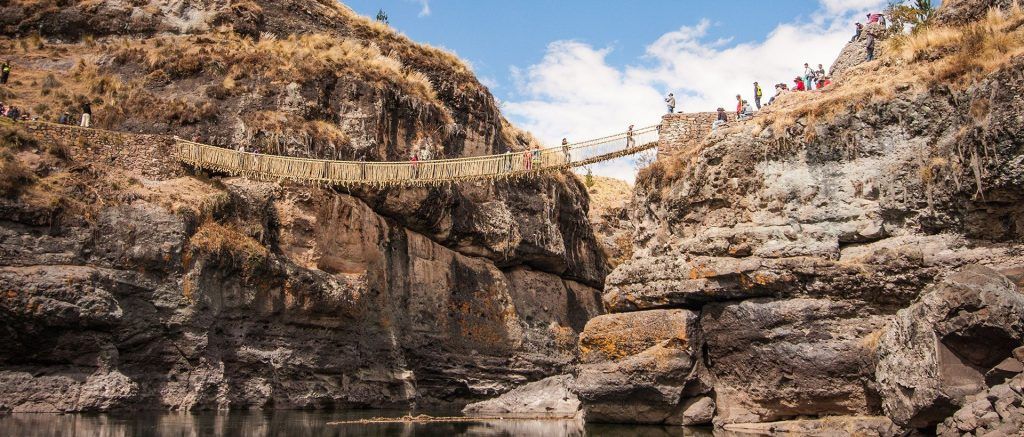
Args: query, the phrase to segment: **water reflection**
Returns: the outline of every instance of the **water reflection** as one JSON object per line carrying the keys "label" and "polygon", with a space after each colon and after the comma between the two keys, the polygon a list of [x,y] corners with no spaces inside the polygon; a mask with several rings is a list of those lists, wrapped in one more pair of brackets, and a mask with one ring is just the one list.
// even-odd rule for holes
{"label": "water reflection", "polygon": [[168,437],[217,436],[334,436],[357,437],[398,436],[408,437],[433,436],[567,436],[571,437],[594,436],[639,437],[712,436],[711,432],[677,427],[643,427],[633,426],[587,425],[575,420],[514,420],[458,423],[398,423],[329,425],[328,422],[375,417],[399,417],[408,413],[372,411],[350,412],[279,412],[261,413],[147,413],[91,415],[83,414],[16,414],[0,416],[0,436],[84,436],[107,437],[148,436]]}

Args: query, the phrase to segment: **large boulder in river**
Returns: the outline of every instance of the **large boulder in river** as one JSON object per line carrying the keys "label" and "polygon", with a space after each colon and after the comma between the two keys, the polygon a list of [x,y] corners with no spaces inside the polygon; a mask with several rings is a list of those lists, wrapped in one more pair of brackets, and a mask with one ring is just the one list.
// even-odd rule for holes
{"label": "large boulder in river", "polygon": [[538,418],[572,418],[577,416],[580,411],[580,402],[578,398],[570,389],[575,379],[570,375],[558,375],[524,385],[495,398],[468,405],[462,410],[466,415]]}
{"label": "large boulder in river", "polygon": [[697,312],[677,309],[603,315],[590,320],[580,337],[579,348],[582,363],[578,372],[575,389],[585,406],[586,421],[590,422],[672,424],[682,424],[689,403],[684,403],[685,399],[701,393],[700,383],[696,376],[696,334]]}
{"label": "large boulder in river", "polygon": [[877,415],[877,397],[875,393],[869,343],[870,333],[884,326],[886,318],[850,301],[804,298],[786,299],[763,298],[706,305],[701,316],[704,362],[712,376],[717,405],[716,424],[771,422],[803,416]]}
{"label": "large boulder in river", "polygon": [[878,344],[876,378],[880,385],[883,409],[898,424],[919,428],[931,427],[944,420],[964,405],[966,397],[986,389],[986,374],[1003,372],[1000,368],[1024,342],[1024,297],[1010,280],[991,269],[979,266],[970,266],[948,278],[922,297],[920,301],[898,313],[895,319],[885,330]]}

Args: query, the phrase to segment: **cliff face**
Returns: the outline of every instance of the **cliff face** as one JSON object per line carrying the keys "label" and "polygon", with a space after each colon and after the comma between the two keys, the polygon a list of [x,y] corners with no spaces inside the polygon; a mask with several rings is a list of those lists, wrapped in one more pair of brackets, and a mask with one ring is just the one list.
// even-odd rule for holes
{"label": "cliff face", "polygon": [[489,93],[453,55],[416,44],[329,1],[251,2],[12,2],[0,8],[4,56],[16,66],[3,100],[50,119],[89,100],[99,126],[140,136],[35,126],[4,129],[0,243],[2,350],[0,354],[0,411],[102,411],[118,409],[389,407],[460,405],[563,370],[572,361],[575,339],[589,318],[601,312],[598,294],[608,267],[587,220],[588,201],[583,185],[568,173],[527,180],[396,190],[310,188],[191,173],[168,158],[167,135],[174,134],[220,145],[292,155],[344,159],[406,159],[417,138],[430,139],[445,156],[466,156],[519,150],[534,140],[505,123]]}
{"label": "cliff face", "polygon": [[[932,429],[966,403],[965,396],[1003,382],[1009,373],[998,368],[1018,368],[1012,351],[1024,344],[1020,322],[1022,246],[1024,235],[1024,133],[1021,129],[1024,58],[1009,55],[976,68],[966,57],[951,61],[922,48],[907,60],[894,54],[876,63],[845,67],[847,79],[822,92],[785,95],[751,122],[732,124],[709,136],[696,150],[656,164],[640,175],[633,206],[635,256],[610,273],[602,300],[611,314],[592,319],[582,335],[576,385],[589,421],[660,423],[698,423],[710,421],[705,404],[715,405],[714,423],[739,429],[743,423],[844,416],[879,416],[869,434],[891,434],[902,428]],[[1019,10],[1010,11],[1006,29],[989,19],[993,34],[1019,31]],[[830,419],[812,426],[863,426],[859,422]],[[954,67],[973,75],[964,81]]]}

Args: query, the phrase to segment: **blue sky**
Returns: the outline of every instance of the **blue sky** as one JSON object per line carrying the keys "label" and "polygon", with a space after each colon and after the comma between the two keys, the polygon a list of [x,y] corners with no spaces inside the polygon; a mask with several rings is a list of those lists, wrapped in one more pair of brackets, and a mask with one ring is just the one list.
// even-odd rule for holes
{"label": "blue sky", "polygon": [[[709,111],[718,106],[730,107],[736,93],[748,94],[755,79],[771,94],[771,84],[790,80],[801,70],[804,62],[829,66],[852,33],[852,25],[868,11],[882,9],[887,0],[733,0],[729,1],[665,0],[624,1],[600,0],[346,0],[342,2],[361,14],[372,17],[382,8],[388,13],[392,26],[412,39],[448,49],[469,62],[476,73],[502,103],[503,113],[518,126],[528,129],[544,142],[553,145],[561,138],[583,139],[621,131],[629,124],[654,125],[664,110],[661,100],[666,92],[675,92],[683,111]],[[635,171],[632,160],[623,160],[595,168],[595,173],[631,180]]]}
{"label": "blue sky", "polygon": [[634,61],[649,43],[664,34],[686,25],[695,25],[705,18],[717,24],[709,31],[708,39],[730,38],[738,42],[760,39],[779,24],[809,13],[818,2],[809,0],[776,0],[702,1],[660,0],[629,1],[593,0],[561,1],[542,0],[433,0],[429,2],[429,14],[423,14],[423,2],[407,0],[347,0],[343,2],[361,14],[373,17],[380,8],[388,13],[391,25],[414,40],[448,48],[472,63],[478,75],[497,85],[491,92],[506,101],[513,90],[509,71],[511,67],[523,68],[542,60],[548,44],[554,41],[574,40],[600,47],[614,47],[615,51],[608,57],[610,62],[621,65]]}

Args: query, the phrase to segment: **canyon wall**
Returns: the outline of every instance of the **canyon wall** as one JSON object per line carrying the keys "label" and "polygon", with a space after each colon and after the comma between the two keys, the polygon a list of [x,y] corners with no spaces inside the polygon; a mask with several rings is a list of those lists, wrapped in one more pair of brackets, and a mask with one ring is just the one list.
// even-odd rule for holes
{"label": "canyon wall", "polygon": [[471,156],[522,150],[536,141],[503,119],[491,94],[454,55],[412,41],[331,1],[247,2],[14,2],[0,6],[1,50],[17,67],[4,91],[4,101],[50,119],[90,101],[96,123],[110,132],[43,125],[3,126],[0,192],[0,411],[59,412],[149,409],[452,407],[505,392],[518,385],[568,370],[577,337],[589,319],[603,311],[598,297],[609,267],[587,219],[588,199],[584,185],[568,172],[521,180],[467,183],[430,188],[344,190],[249,181],[221,174],[195,172],[176,163],[166,147],[171,134],[232,148],[317,158],[405,161],[415,146],[432,143],[438,156]]}

